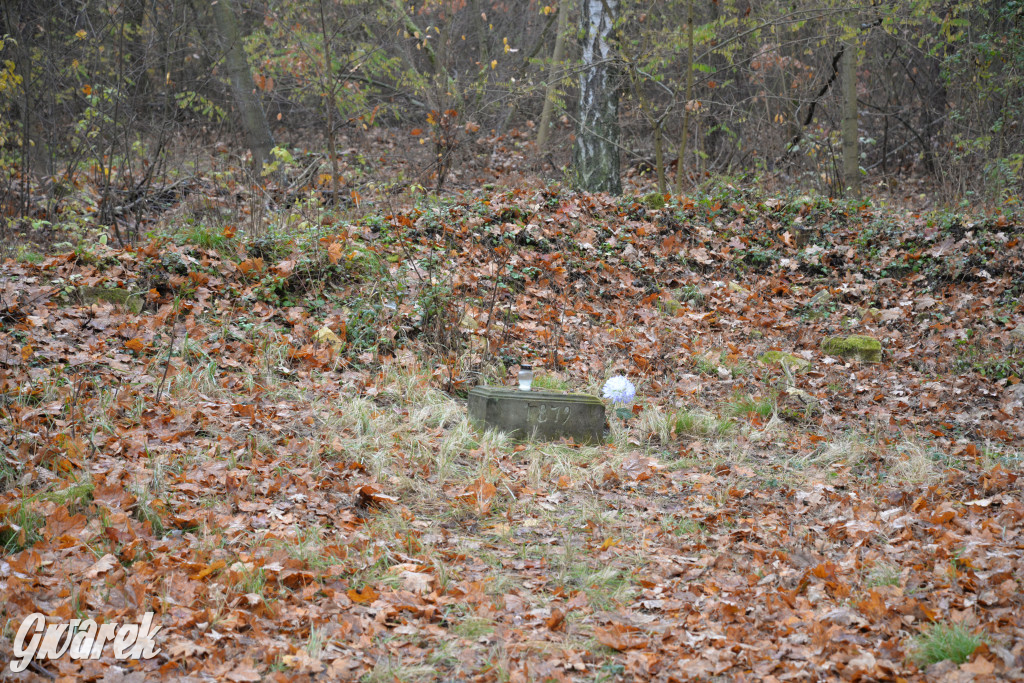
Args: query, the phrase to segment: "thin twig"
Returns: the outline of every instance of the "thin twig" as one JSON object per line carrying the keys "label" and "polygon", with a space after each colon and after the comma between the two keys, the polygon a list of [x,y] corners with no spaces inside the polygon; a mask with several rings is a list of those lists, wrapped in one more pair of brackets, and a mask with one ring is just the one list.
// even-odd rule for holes
{"label": "thin twig", "polygon": [[161,400],[162,392],[169,370],[170,361],[173,351],[173,346],[175,338],[175,330],[177,315],[177,311],[176,309],[174,318],[171,323],[171,333],[169,347],[162,378],[156,393],[156,405],[158,406]]}

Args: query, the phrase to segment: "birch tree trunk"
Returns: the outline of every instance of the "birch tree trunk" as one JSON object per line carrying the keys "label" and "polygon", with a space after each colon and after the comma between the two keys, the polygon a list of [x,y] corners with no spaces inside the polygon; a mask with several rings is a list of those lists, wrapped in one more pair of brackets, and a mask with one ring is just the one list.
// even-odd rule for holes
{"label": "birch tree trunk", "polygon": [[574,165],[580,188],[589,191],[604,191],[614,194],[622,194],[619,172],[619,124],[618,120],[619,96],[609,39],[617,16],[619,0],[582,0],[581,32],[583,37],[582,68],[580,83],[578,132],[574,152]]}
{"label": "birch tree trunk", "polygon": [[845,46],[842,62],[842,91],[843,97],[842,110],[842,148],[843,182],[845,188],[855,196],[860,194],[860,182],[858,136],[857,88],[856,75],[857,45],[849,41]]}
{"label": "birch tree trunk", "polygon": [[243,47],[236,15],[229,0],[216,0],[212,5],[215,26],[226,54],[226,63],[233,96],[241,117],[248,144],[252,154],[255,171],[259,173],[268,157],[274,142],[266,117],[261,105]]}

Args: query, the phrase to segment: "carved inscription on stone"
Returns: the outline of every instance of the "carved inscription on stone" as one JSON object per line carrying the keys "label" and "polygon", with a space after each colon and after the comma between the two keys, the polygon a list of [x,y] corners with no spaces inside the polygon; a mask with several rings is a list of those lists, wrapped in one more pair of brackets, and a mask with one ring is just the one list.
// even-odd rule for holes
{"label": "carved inscription on stone", "polygon": [[557,406],[553,406],[546,404],[528,404],[528,422],[532,424],[544,424],[549,423],[563,425],[567,423],[571,414],[571,407],[567,405]]}

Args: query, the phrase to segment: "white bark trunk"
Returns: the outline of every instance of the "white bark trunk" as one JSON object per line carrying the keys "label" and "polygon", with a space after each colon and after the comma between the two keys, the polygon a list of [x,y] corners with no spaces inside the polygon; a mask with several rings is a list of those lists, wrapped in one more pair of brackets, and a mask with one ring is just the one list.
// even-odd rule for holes
{"label": "white bark trunk", "polygon": [[574,156],[574,164],[581,190],[604,191],[614,194],[621,194],[619,170],[619,125],[618,118],[619,96],[613,61],[613,53],[609,40],[618,11],[619,0],[582,0],[581,25],[583,38],[582,65],[579,99],[579,121]]}

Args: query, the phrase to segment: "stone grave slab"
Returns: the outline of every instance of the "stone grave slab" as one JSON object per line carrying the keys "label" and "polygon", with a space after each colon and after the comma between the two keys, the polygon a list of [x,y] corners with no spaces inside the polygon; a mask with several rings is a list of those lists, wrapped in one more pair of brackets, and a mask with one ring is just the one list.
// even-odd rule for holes
{"label": "stone grave slab", "polygon": [[514,438],[548,441],[569,438],[578,443],[596,444],[602,442],[605,423],[605,407],[598,398],[589,395],[546,391],[522,391],[517,389],[496,387],[476,387],[469,392],[468,407],[470,421],[478,428],[490,427],[510,434]]}

